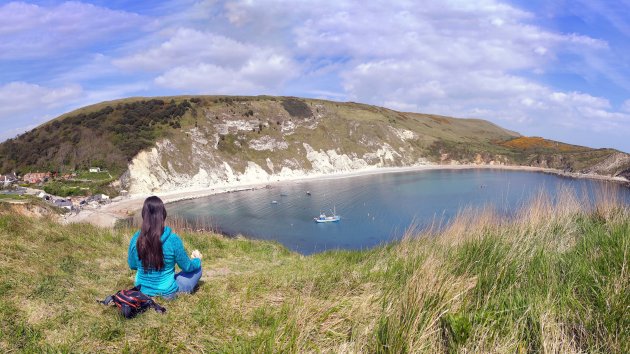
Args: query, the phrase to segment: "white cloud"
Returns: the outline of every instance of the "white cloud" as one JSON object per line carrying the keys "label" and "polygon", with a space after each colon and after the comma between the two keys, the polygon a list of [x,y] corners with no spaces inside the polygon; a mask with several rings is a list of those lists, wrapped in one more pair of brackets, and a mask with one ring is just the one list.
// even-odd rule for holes
{"label": "white cloud", "polygon": [[83,93],[83,89],[78,85],[70,85],[55,87],[46,87],[34,84],[23,82],[11,82],[4,85],[0,86],[0,125],[2,128],[0,131],[0,141],[31,129],[40,124],[52,118],[81,97]]}
{"label": "white cloud", "polygon": [[102,89],[86,91],[81,86],[76,84],[54,87],[48,87],[25,82],[11,82],[0,87],[0,125],[2,129],[0,133],[0,140],[14,136],[30,129],[65,112],[88,105],[108,100],[124,98],[147,90],[150,85],[142,82],[113,85]]}
{"label": "white cloud", "polygon": [[86,55],[82,64],[73,66],[71,70],[60,74],[54,77],[54,82],[78,82],[111,77],[117,74],[121,70],[111,64],[111,58],[100,53],[90,55]]}
{"label": "white cloud", "polygon": [[97,41],[107,40],[109,36],[138,27],[146,21],[139,15],[121,11],[116,11],[94,5],[78,2],[65,2],[53,7],[46,7],[20,2],[11,2],[0,7],[0,59],[10,59],[41,58],[90,45]]}
{"label": "white cloud", "polygon": [[196,30],[188,28],[179,28],[170,33],[167,39],[157,46],[149,49],[142,49],[138,52],[129,56],[114,60],[114,64],[124,69],[133,70],[160,71],[183,65],[195,65],[210,62],[220,66],[233,67],[240,67],[253,55],[262,49],[260,47],[239,42],[221,35]]}
{"label": "white cloud", "polygon": [[259,94],[275,92],[283,82],[295,75],[294,65],[288,58],[268,53],[263,53],[255,55],[241,66],[236,68],[207,63],[181,66],[169,70],[155,79],[157,85],[202,93],[223,94]]}
{"label": "white cloud", "polygon": [[0,122],[12,121],[17,116],[23,116],[27,114],[36,114],[45,110],[62,106],[67,105],[69,101],[75,100],[81,96],[83,92],[82,88],[78,85],[71,85],[60,87],[50,88],[24,82],[11,82],[0,87]]}
{"label": "white cloud", "polygon": [[158,45],[113,61],[114,65],[126,70],[155,72],[159,74],[154,81],[159,86],[191,92],[226,94],[247,94],[275,92],[283,83],[297,74],[298,70],[296,62],[281,49],[260,46],[235,40],[218,34],[186,28],[177,28],[176,30],[167,32],[169,36]]}

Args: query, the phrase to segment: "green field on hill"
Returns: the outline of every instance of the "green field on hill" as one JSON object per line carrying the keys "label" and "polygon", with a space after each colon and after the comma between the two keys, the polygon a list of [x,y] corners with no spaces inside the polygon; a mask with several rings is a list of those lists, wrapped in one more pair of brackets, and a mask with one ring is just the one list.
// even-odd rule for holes
{"label": "green field on hill", "polygon": [[579,352],[630,353],[630,209],[609,199],[587,210],[581,202],[567,194],[555,205],[545,196],[536,199],[509,221],[489,210],[465,211],[444,230],[411,231],[403,241],[366,251],[336,251],[307,256],[292,253],[276,243],[224,237],[206,233],[180,233],[188,250],[197,248],[204,254],[202,283],[197,293],[168,302],[157,298],[169,311],[163,316],[151,310],[130,321],[119,316],[116,309],[98,304],[96,300],[133,285],[133,274],[126,265],[128,243],[133,231],[126,229],[107,230],[84,224],[61,225],[50,219],[21,216],[15,206],[0,204],[0,352],[269,352],[369,352],[392,353],[419,352],[529,352]]}

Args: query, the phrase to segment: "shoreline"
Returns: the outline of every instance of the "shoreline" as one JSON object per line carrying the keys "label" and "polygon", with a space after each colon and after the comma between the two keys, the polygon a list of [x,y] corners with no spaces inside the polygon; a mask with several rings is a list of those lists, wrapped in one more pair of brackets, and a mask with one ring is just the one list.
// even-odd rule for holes
{"label": "shoreline", "polygon": [[621,178],[590,174],[574,173],[548,168],[512,165],[419,165],[403,167],[372,167],[356,170],[339,172],[326,174],[320,173],[295,177],[279,178],[273,181],[264,181],[223,186],[184,190],[133,195],[110,203],[96,209],[84,209],[77,214],[61,216],[60,222],[64,224],[86,222],[97,226],[113,228],[116,222],[129,217],[140,210],[146,197],[153,195],[160,197],[167,204],[187,200],[201,198],[223,193],[227,193],[260,189],[269,186],[275,186],[290,182],[295,183],[366,176],[381,174],[442,170],[490,169],[538,172],[547,173],[569,178],[582,179],[590,179],[628,184],[628,180]]}

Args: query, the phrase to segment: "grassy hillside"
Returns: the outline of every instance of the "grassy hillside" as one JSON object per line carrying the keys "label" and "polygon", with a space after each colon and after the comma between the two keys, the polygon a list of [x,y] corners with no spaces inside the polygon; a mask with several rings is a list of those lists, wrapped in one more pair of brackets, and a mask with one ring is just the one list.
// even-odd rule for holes
{"label": "grassy hillside", "polygon": [[[459,119],[435,115],[399,112],[380,107],[350,102],[346,103],[290,97],[194,96],[151,98],[131,98],[89,106],[64,115],[0,145],[0,173],[10,172],[55,171],[66,173],[94,166],[108,169],[115,180],[124,176],[116,188],[127,189],[136,193],[187,187],[199,188],[228,180],[232,174],[244,174],[253,163],[268,174],[276,174],[285,168],[295,171],[329,173],[326,166],[343,171],[363,166],[406,166],[418,163],[507,164],[546,167],[575,172],[595,173],[612,176],[630,176],[630,155],[610,149],[595,149],[570,145],[538,138],[524,137],[486,121],[475,119]],[[83,187],[62,182],[55,190]],[[104,185],[94,184],[90,188],[115,194]],[[133,171],[129,162],[140,160]],[[149,152],[154,151],[138,158],[140,151]],[[216,179],[207,182],[211,174]],[[203,170],[199,178],[193,178]]]}
{"label": "grassy hillside", "polygon": [[630,351],[630,280],[627,260],[630,254],[630,210],[608,199],[590,210],[570,195],[563,195],[555,207],[544,195],[536,199],[512,220],[501,219],[491,211],[466,211],[446,230],[411,235],[399,243],[361,252],[335,251],[306,257],[292,253],[275,243],[226,238],[204,233],[181,233],[188,250],[198,248],[204,253],[204,274],[199,292],[164,303],[168,310],[166,316],[150,311],[131,321],[122,319],[113,308],[107,308],[94,302],[118,289],[132,287],[133,273],[126,267],[126,252],[132,230],[105,230],[86,225],[61,226],[50,220],[28,218],[3,208],[0,214],[0,351],[105,352],[366,352],[396,353],[415,352],[587,352],[626,353]]}
{"label": "grassy hillside", "polygon": [[[215,132],[217,125],[241,119],[256,120],[253,131],[224,132],[216,154],[235,164],[247,158],[257,161],[266,158],[259,156],[260,152],[248,148],[243,142],[260,137],[261,133],[276,138],[283,137],[280,129],[283,124],[290,124],[319,119],[323,123],[314,130],[303,129],[288,137],[288,142],[308,142],[315,148],[331,148],[328,139],[347,152],[361,152],[365,149],[358,140],[363,137],[368,140],[387,134],[388,126],[410,130],[418,134],[414,145],[428,153],[432,144],[437,141],[451,141],[469,144],[483,145],[490,141],[502,141],[519,136],[482,120],[466,120],[430,115],[403,113],[368,105],[317,100],[261,96],[254,97],[203,96],[197,97],[132,98],[93,105],[66,114],[26,133],[0,144],[0,173],[15,170],[22,173],[39,170],[68,171],[95,166],[107,168],[119,174],[125,170],[129,161],[140,151],[154,145],[158,139],[166,137],[177,143],[187,139],[187,132],[193,128],[205,128],[208,136]],[[349,130],[356,130],[354,138]],[[294,153],[288,153],[286,157],[293,157]]]}

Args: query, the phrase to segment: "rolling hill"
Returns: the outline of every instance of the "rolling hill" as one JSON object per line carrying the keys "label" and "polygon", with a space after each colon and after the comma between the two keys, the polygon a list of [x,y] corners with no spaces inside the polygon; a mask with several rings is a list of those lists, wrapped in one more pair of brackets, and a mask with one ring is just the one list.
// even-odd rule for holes
{"label": "rolling hill", "polygon": [[409,166],[423,164],[466,164],[523,165],[553,168],[565,171],[613,176],[630,177],[630,155],[611,149],[594,149],[566,144],[535,137],[525,137],[486,121],[477,119],[462,119],[426,114],[399,112],[380,107],[350,102],[346,103],[290,97],[192,96],[153,98],[131,98],[92,105],[63,115],[15,138],[0,143],[0,172],[57,171],[63,173],[95,166],[109,169],[118,179],[114,185],[134,193],[141,193],[254,181],[273,180],[295,176],[341,172],[370,167]]}

